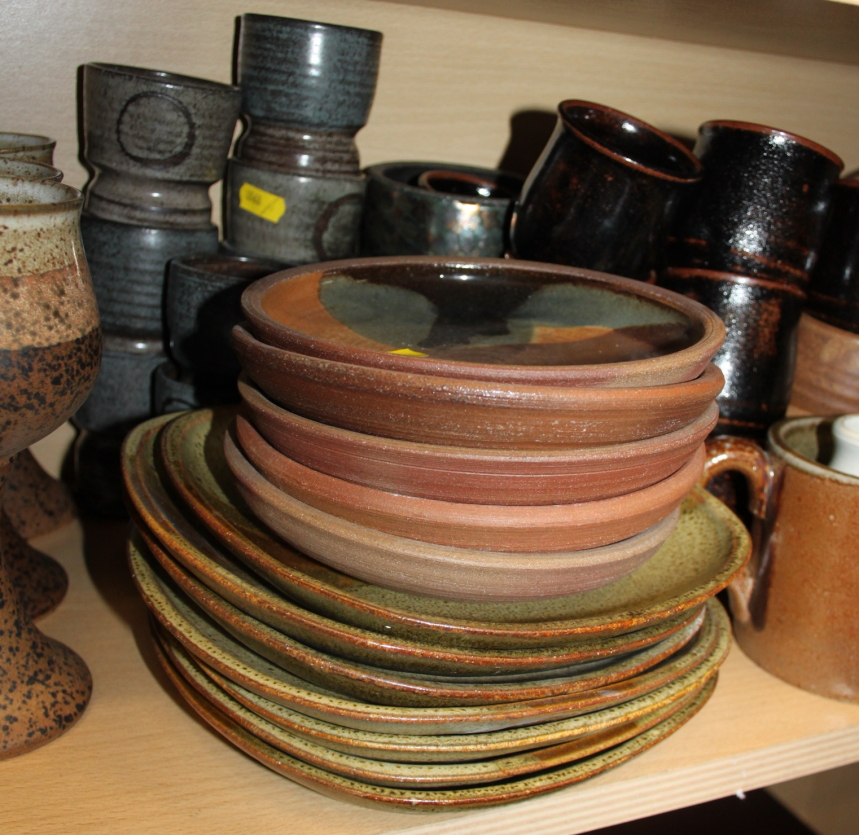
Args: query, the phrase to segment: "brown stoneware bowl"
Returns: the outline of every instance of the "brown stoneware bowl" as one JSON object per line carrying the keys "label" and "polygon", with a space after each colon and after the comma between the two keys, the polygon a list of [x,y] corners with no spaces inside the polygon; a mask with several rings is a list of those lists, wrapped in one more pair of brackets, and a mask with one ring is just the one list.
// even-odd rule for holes
{"label": "brown stoneware bowl", "polygon": [[791,407],[812,415],[836,415],[859,412],[859,335],[819,320],[808,313],[801,315],[798,331],[798,343],[795,373],[790,402]]}
{"label": "brown stoneware bowl", "polygon": [[499,449],[529,449],[597,446],[651,438],[678,430],[702,416],[721,390],[724,377],[712,364],[695,380],[669,385],[620,388],[537,386],[454,379],[348,364],[292,352],[260,342],[242,325],[233,330],[233,343],[246,373],[264,392],[281,405],[305,417],[358,432],[416,442]]}
{"label": "brown stoneware bowl", "polygon": [[278,452],[240,415],[235,426],[235,434],[246,456],[261,475],[277,488],[297,500],[332,515],[381,532],[405,538],[455,547],[502,552],[559,552],[594,548],[627,539],[660,522],[674,510],[702,475],[704,462],[703,444],[676,473],[654,485],[632,493],[598,501],[537,506],[483,505],[418,498],[358,485],[311,469]]}
{"label": "brown stoneware bowl", "polygon": [[508,384],[621,387],[663,385],[697,379],[726,336],[722,321],[702,304],[650,285],[583,269],[510,260],[409,256],[354,259],[288,270],[254,283],[243,294],[242,305],[251,332],[262,342],[297,353],[338,362],[407,373]]}
{"label": "brown stoneware bowl", "polygon": [[461,502],[489,505],[547,505],[595,501],[640,490],[670,476],[683,466],[716,425],[719,408],[714,404],[690,424],[674,432],[646,440],[587,449],[555,450],[496,450],[414,443],[358,433],[309,420],[277,406],[246,378],[239,380],[239,390],[254,427],[275,449],[304,466],[335,477],[380,490],[448,502]]}
{"label": "brown stoneware bowl", "polygon": [[606,585],[639,567],[656,552],[677,524],[678,510],[642,533],[621,542],[590,549],[562,552],[520,553],[479,550],[433,544],[385,533],[333,516],[297,500],[270,484],[247,460],[229,431],[224,439],[226,461],[235,476],[237,489],[255,515],[286,541],[309,556],[363,580],[387,587],[440,598],[505,602],[532,600],[572,594]]}

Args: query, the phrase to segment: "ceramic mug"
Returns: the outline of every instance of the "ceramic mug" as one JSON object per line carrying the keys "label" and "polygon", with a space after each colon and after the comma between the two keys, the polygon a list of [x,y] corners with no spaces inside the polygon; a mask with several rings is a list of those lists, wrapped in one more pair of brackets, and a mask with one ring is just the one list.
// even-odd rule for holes
{"label": "ceramic mug", "polygon": [[743,473],[749,482],[754,525],[755,552],[751,561],[729,587],[737,641],[749,657],[766,670],[796,686],[832,698],[859,702],[859,562],[856,558],[856,542],[859,537],[859,478],[838,472],[826,465],[832,454],[832,421],[827,417],[808,417],[783,420],[769,429],[767,453],[750,440],[725,437],[709,442],[704,481],[730,469]]}
{"label": "ceramic mug", "polygon": [[512,253],[518,258],[578,266],[633,278],[650,279],[655,269],[673,207],[680,192],[701,180],[702,164],[679,141],[643,122],[611,108],[589,102],[572,100],[561,102],[556,130],[528,177],[511,219],[510,238]]}
{"label": "ceramic mug", "polygon": [[702,182],[681,198],[666,249],[666,261],[668,268],[689,268],[728,272],[775,281],[805,285],[816,260],[827,219],[832,188],[844,165],[840,158],[824,147],[797,135],[761,125],[731,121],[708,121],[701,126],[695,152],[705,167]]}

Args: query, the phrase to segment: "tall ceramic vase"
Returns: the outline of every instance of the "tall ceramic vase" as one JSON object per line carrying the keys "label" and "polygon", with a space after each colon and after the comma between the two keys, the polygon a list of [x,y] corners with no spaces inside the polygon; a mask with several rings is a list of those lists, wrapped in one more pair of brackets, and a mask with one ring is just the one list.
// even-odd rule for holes
{"label": "tall ceramic vase", "polygon": [[[82,402],[94,382],[100,361],[101,339],[97,307],[80,240],[79,221],[82,199],[80,192],[67,186],[29,181],[0,182],[0,426],[0,490],[5,483],[10,466],[10,457],[51,432],[66,420]],[[21,605],[9,573],[5,550],[0,552],[0,711],[5,719],[0,736],[0,759],[11,757],[47,743],[67,730],[82,714],[91,693],[91,676],[85,664],[71,649],[39,632]]]}

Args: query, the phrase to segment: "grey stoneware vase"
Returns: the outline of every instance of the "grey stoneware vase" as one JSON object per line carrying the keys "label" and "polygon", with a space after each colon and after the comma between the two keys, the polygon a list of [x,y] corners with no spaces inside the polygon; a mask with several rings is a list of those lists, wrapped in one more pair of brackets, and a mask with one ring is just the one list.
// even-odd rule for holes
{"label": "grey stoneware vase", "polygon": [[92,275],[103,326],[106,331],[144,339],[162,338],[164,327],[163,308],[167,266],[170,259],[190,253],[215,253],[218,248],[218,230],[210,224],[200,228],[164,228],[140,226],[103,219],[84,213],[81,222],[83,240]]}
{"label": "grey stoneware vase", "polygon": [[353,137],[367,121],[376,86],[382,37],[377,31],[265,15],[245,14],[241,19],[238,44],[237,76],[242,92],[242,113],[246,128],[229,163],[225,190],[226,238],[230,246],[241,252],[297,264],[344,257],[355,253],[365,183]]}
{"label": "grey stoneware vase", "polygon": [[95,173],[86,187],[86,210],[92,215],[114,221],[157,227],[205,228],[211,224],[210,186],[222,177],[240,107],[241,95],[239,88],[208,80],[149,69],[91,62],[83,67],[83,157]]}
{"label": "grey stoneware vase", "polygon": [[46,137],[47,136],[0,132],[0,157],[12,160],[17,160],[47,165],[53,165],[53,156],[56,140]]}
{"label": "grey stoneware vase", "polygon": [[[77,190],[63,185],[21,180],[0,182],[0,297],[0,495],[7,480],[13,456],[61,425],[77,409],[96,379],[101,353],[101,336],[96,303],[80,239],[79,224],[82,196]],[[15,558],[15,548],[5,536],[0,556],[0,714],[4,718],[0,738],[0,760],[23,753],[49,742],[70,728],[83,712],[91,694],[92,678],[83,660],[66,646],[45,636],[34,626],[14,584],[9,557]]]}
{"label": "grey stoneware vase", "polygon": [[502,257],[506,248],[506,230],[510,209],[522,186],[522,179],[516,175],[494,170],[440,163],[410,162],[394,162],[372,166],[365,170],[368,180],[361,228],[360,249],[362,255],[457,255],[481,257]]}
{"label": "grey stoneware vase", "polygon": [[174,259],[169,265],[165,307],[170,353],[179,368],[179,376],[187,375],[196,390],[195,401],[201,405],[209,405],[218,402],[238,401],[236,381],[241,369],[231,345],[232,328],[245,319],[241,307],[241,294],[251,282],[280,270],[279,264],[256,259],[220,254],[201,254]]}

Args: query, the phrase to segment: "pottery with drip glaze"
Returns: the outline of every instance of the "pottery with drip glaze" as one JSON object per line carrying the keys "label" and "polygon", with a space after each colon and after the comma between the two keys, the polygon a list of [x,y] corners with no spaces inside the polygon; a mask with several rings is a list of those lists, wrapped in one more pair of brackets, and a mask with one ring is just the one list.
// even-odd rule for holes
{"label": "pottery with drip glaze", "polygon": [[677,140],[642,121],[603,105],[570,99],[559,104],[557,128],[528,177],[513,212],[510,234],[511,253],[517,258],[571,265],[639,279],[650,279],[654,274],[676,200],[702,178],[702,164]]}

